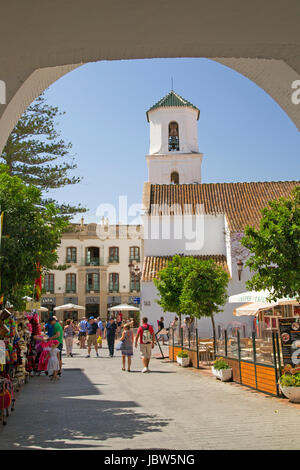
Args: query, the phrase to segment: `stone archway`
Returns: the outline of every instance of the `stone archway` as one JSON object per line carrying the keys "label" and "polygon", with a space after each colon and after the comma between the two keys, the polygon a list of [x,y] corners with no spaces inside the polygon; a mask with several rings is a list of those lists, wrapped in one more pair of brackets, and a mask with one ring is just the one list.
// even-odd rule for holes
{"label": "stone archway", "polygon": [[300,106],[292,103],[292,82],[300,79],[300,44],[298,18],[299,5],[297,0],[292,0],[287,4],[281,0],[256,0],[242,3],[238,0],[231,0],[230,4],[221,0],[190,0],[186,4],[180,0],[164,1],[131,0],[130,5],[122,0],[63,0],[45,0],[37,5],[35,0],[28,0],[19,4],[17,11],[14,5],[8,3],[1,7],[0,50],[0,79],[6,83],[6,104],[0,104],[0,153],[8,136],[20,116],[29,104],[46,88],[57,79],[82,64],[93,61],[104,60],[175,57],[204,57],[213,59],[238,71],[256,83],[274,98],[300,130]]}

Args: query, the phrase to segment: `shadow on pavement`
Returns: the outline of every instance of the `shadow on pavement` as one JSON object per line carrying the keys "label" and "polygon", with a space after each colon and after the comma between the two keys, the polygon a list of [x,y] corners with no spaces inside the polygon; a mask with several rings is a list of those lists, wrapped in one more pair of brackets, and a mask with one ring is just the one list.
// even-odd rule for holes
{"label": "shadow on pavement", "polygon": [[144,433],[159,432],[169,424],[170,420],[137,411],[140,405],[134,401],[101,400],[95,395],[101,395],[101,391],[93,385],[81,369],[65,369],[63,378],[58,383],[51,383],[47,377],[42,376],[31,379],[28,389],[24,388],[16,410],[15,420],[13,417],[1,435],[1,449],[17,449],[42,448],[68,449],[102,447],[106,445],[102,441],[113,438],[131,439]]}

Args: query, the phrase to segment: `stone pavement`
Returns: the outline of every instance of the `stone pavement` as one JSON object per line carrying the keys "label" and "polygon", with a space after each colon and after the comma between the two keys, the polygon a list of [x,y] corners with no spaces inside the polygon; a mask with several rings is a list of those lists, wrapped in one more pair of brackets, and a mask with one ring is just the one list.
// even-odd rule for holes
{"label": "stone pavement", "polygon": [[222,383],[207,375],[181,368],[175,364],[152,358],[150,374],[140,374],[141,363],[137,352],[134,357],[132,373],[121,371],[120,353],[114,358],[108,358],[108,352],[105,347],[100,353],[100,357],[85,358],[86,351],[76,350],[73,358],[64,358],[64,372],[59,382],[53,384],[46,376],[35,377],[24,387],[16,403],[16,407],[7,424],[0,432],[0,449],[136,449],[140,448],[153,449],[300,449],[300,435],[299,431],[300,411],[297,407],[289,406],[281,400],[260,394],[233,384]]}

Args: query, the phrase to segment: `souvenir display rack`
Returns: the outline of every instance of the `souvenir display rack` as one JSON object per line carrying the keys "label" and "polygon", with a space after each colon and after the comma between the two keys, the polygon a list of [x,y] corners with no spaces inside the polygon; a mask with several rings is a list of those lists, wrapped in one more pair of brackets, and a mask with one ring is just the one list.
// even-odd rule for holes
{"label": "souvenir display rack", "polygon": [[22,387],[28,380],[29,375],[35,371],[35,336],[40,334],[40,327],[38,314],[27,314],[17,312],[12,309],[5,309],[0,312],[0,421],[3,425],[7,423],[7,418],[14,410],[16,398]]}

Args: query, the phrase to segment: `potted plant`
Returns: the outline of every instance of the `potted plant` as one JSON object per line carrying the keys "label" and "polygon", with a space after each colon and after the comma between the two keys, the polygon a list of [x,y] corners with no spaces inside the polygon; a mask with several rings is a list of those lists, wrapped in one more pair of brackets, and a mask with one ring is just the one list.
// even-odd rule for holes
{"label": "potted plant", "polygon": [[183,367],[188,367],[190,363],[190,359],[188,353],[189,352],[184,351],[180,351],[177,356],[177,363]]}
{"label": "potted plant", "polygon": [[223,357],[219,357],[219,358],[215,360],[211,369],[214,376],[222,381],[229,381],[232,377],[232,368],[230,368],[229,364],[225,361]]}
{"label": "potted plant", "polygon": [[293,368],[291,365],[286,365],[284,369],[284,374],[281,376],[279,381],[280,389],[284,396],[288,398],[291,402],[300,403],[300,367]]}

